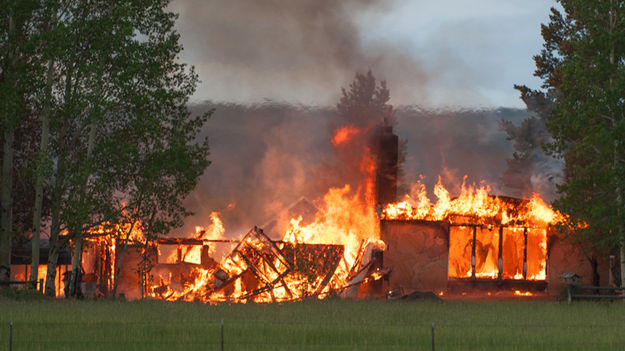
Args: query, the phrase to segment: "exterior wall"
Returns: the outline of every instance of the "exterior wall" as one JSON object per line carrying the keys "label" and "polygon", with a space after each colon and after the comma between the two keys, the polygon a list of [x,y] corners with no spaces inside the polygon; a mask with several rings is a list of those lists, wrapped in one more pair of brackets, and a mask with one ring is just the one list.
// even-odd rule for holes
{"label": "exterior wall", "polygon": [[384,266],[391,269],[391,274],[389,280],[390,288],[401,286],[407,292],[412,290],[433,291],[438,292],[446,289],[448,278],[448,236],[449,228],[446,223],[421,221],[381,221],[381,238],[388,246],[384,254]]}
{"label": "exterior wall", "polygon": [[[556,235],[551,235],[549,241],[547,267],[547,280],[548,284],[547,291],[550,296],[564,296],[565,292],[566,286],[561,277],[562,273],[575,273],[581,277],[580,281],[580,285],[593,286],[593,275],[591,263],[580,249],[563,240]],[[609,286],[609,259],[598,259],[598,272],[600,276],[600,286]],[[582,293],[590,293],[590,291],[585,291]]]}
{"label": "exterior wall", "polygon": [[141,283],[139,274],[137,271],[141,261],[141,257],[136,247],[129,246],[124,254],[122,266],[119,272],[119,280],[117,294],[125,296],[126,299],[132,300],[141,298]]}
{"label": "exterior wall", "polygon": [[[402,221],[382,220],[381,225],[381,239],[388,245],[384,255],[384,266],[391,269],[389,284],[391,288],[401,287],[408,292],[412,290],[431,291],[435,292],[447,290],[448,286],[448,267],[449,225],[441,222],[413,221]],[[563,296],[566,286],[561,277],[563,273],[571,272],[581,276],[581,285],[592,285],[592,267],[589,261],[580,249],[563,240],[555,233],[548,233],[548,243],[546,275],[546,293],[552,297]],[[599,259],[598,266],[601,286],[609,286],[609,263],[607,257]],[[524,281],[518,281],[522,285]]]}

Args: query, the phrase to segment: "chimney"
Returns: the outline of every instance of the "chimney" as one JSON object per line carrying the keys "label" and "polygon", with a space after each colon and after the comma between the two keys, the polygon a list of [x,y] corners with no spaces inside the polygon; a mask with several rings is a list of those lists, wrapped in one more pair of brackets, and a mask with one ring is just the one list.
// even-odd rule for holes
{"label": "chimney", "polygon": [[396,202],[397,192],[398,156],[398,136],[393,133],[393,126],[386,124],[379,126],[374,141],[377,153],[376,195],[378,204],[384,207],[386,204]]}

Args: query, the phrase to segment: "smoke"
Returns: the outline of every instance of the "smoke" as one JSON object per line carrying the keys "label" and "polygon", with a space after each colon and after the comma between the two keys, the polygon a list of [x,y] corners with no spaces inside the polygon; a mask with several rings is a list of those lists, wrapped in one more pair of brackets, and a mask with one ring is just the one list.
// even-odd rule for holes
{"label": "smoke", "polygon": [[[329,121],[336,118],[336,113],[327,108],[306,108],[298,106],[274,103],[246,106],[242,105],[206,103],[190,107],[196,113],[215,107],[216,111],[204,130],[209,139],[211,147],[210,164],[195,190],[189,197],[186,206],[196,214],[186,220],[181,235],[192,232],[194,225],[206,225],[211,211],[220,211],[228,237],[236,237],[247,232],[253,225],[263,225],[274,218],[303,196],[312,199],[319,198],[330,186],[342,186],[327,127]],[[281,233],[268,233],[278,238]],[[225,208],[232,203],[231,209]]]}
{"label": "smoke", "polygon": [[546,127],[543,119],[537,115],[526,119],[517,124],[507,120],[500,121],[501,127],[507,134],[514,147],[514,153],[508,161],[507,168],[501,177],[504,187],[515,196],[522,197],[528,197],[535,193],[539,193],[546,201],[550,202],[556,198],[556,184],[563,181],[564,160],[551,157],[544,152],[542,145],[553,141]]}
{"label": "smoke", "polygon": [[[194,232],[194,225],[208,226],[211,211],[220,211],[227,237],[234,238],[244,234],[254,225],[263,226],[303,197],[313,200],[319,199],[331,187],[340,187],[353,180],[345,179],[344,161],[331,144],[333,129],[327,126],[341,125],[343,119],[334,108],[307,107],[274,103],[255,105],[216,104],[205,103],[191,106],[192,111],[199,112],[215,107],[216,111],[205,127],[211,146],[211,164],[201,178],[198,186],[186,201],[186,206],[196,214],[187,219],[183,228],[171,235],[183,236]],[[502,185],[502,177],[515,148],[498,122],[503,118],[518,124],[530,114],[525,110],[515,109],[465,110],[456,111],[419,109],[412,107],[398,107],[396,111],[397,123],[395,131],[406,142],[403,187],[398,196],[409,191],[409,184],[416,182],[420,175],[430,194],[439,174],[452,196],[458,196],[463,175],[467,175],[469,183],[479,183],[483,180],[491,186],[493,194],[513,196],[518,195]],[[269,232],[273,238],[281,238],[282,232]]]}
{"label": "smoke", "polygon": [[[180,14],[178,27],[185,50],[180,58],[184,61],[193,63],[203,81],[199,88],[203,96],[210,96],[210,100],[246,103],[268,99],[311,104],[326,104],[337,99],[339,91],[337,87],[344,86],[352,79],[354,71],[370,69],[384,74],[383,79],[394,82],[398,96],[409,97],[414,104],[426,101],[425,84],[427,77],[421,64],[412,57],[401,42],[370,43],[364,44],[360,28],[362,17],[372,18],[391,9],[394,1],[324,0],[300,0],[290,1],[268,0],[244,0],[232,1],[210,0],[176,0],[171,3],[171,9]],[[374,26],[375,22],[367,24]]]}
{"label": "smoke", "polygon": [[423,182],[430,193],[440,174],[444,186],[454,195],[459,193],[463,176],[468,175],[467,183],[479,183],[483,180],[490,185],[494,194],[511,195],[502,189],[500,179],[507,166],[507,159],[511,157],[513,150],[512,143],[506,139],[507,135],[499,126],[499,120],[503,118],[517,122],[528,116],[528,111],[517,109],[449,110],[426,110],[413,107],[397,108],[396,114],[398,119],[397,134],[407,141],[406,158],[404,169],[403,190],[407,192],[410,183],[415,183],[420,174],[424,176]]}

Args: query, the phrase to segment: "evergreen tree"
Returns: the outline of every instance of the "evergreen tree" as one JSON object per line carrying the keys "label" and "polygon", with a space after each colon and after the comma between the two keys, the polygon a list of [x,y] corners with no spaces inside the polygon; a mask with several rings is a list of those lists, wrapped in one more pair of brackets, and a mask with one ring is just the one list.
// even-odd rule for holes
{"label": "evergreen tree", "polygon": [[388,103],[390,99],[390,92],[384,80],[378,82],[370,70],[365,74],[357,73],[354,80],[349,86],[348,90],[342,88],[342,95],[337,105],[337,108],[341,116],[348,122],[358,126],[362,126],[371,127],[371,123],[375,124],[380,123],[387,125],[393,125],[395,121],[393,106]]}
{"label": "evergreen tree", "polygon": [[[525,89],[524,94],[551,96],[554,104],[546,116],[546,127],[554,139],[547,147],[552,154],[563,158],[565,162],[564,181],[558,188],[561,197],[554,203],[557,208],[570,215],[570,220],[564,228],[571,237],[595,251],[617,245],[621,246],[621,271],[625,273],[625,253],[623,249],[625,238],[624,156],[625,108],[625,1],[614,0],[606,1],[558,0],[564,12],[552,8],[549,23],[542,26],[543,50],[535,57],[536,69],[535,75],[543,80],[543,92]],[[622,285],[625,285],[625,274],[622,274]]]}

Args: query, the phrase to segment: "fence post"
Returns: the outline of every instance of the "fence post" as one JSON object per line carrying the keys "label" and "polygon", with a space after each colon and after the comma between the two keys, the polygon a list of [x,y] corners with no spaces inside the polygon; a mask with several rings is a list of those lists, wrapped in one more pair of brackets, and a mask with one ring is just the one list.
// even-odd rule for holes
{"label": "fence post", "polygon": [[432,322],[431,327],[431,346],[432,351],[435,351],[435,324],[436,323]]}
{"label": "fence post", "polygon": [[224,320],[222,317],[221,322],[221,351],[224,351]]}
{"label": "fence post", "polygon": [[13,321],[11,321],[9,325],[10,329],[9,338],[9,351],[12,351],[13,333]]}
{"label": "fence post", "polygon": [[571,304],[572,300],[572,287],[570,283],[567,287],[567,298],[568,304]]}
{"label": "fence post", "polygon": [[44,279],[39,279],[39,288],[42,293],[44,293]]}

